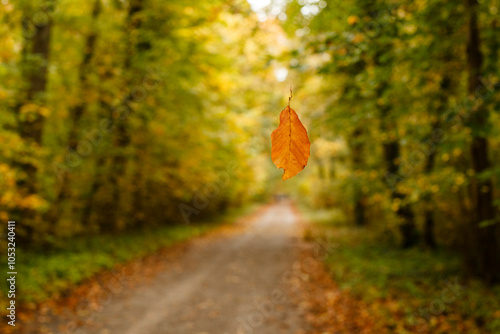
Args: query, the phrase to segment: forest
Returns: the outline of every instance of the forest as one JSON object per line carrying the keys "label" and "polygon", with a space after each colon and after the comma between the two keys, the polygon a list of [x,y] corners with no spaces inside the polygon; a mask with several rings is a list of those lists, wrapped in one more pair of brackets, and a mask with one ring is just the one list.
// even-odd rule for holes
{"label": "forest", "polygon": [[[91,0],[85,3],[68,0],[0,0],[0,237],[0,268],[7,279],[15,257],[17,327],[10,326],[3,310],[0,329],[25,333],[55,333],[64,321],[56,309],[85,298],[83,290],[117,268],[146,260],[213,234],[221,236],[242,217],[250,221],[246,236],[256,236],[255,245],[264,252],[254,259],[272,259],[271,254],[293,254],[288,248],[270,249],[292,242],[285,238],[288,218],[295,219],[302,243],[325,242],[332,245],[317,264],[339,299],[328,299],[327,287],[299,279],[302,291],[286,301],[292,304],[295,298],[317,306],[302,309],[310,323],[301,329],[291,326],[282,333],[500,333],[500,164],[496,158],[500,153],[500,0],[345,0],[169,0]],[[271,136],[287,103],[295,110],[310,139],[310,157],[304,169],[286,182],[271,160]],[[252,321],[235,331],[221,322],[214,325],[197,314],[196,319],[164,329],[130,329],[127,333],[251,333]],[[440,297],[444,282],[458,282],[464,289],[452,303]],[[0,292],[0,306],[4,311],[12,300],[5,279]],[[258,230],[279,223],[284,236]],[[126,333],[98,318],[91,320],[112,329],[106,333]],[[232,261],[231,249],[245,246],[235,241],[233,246],[219,252]],[[235,287],[230,298],[246,291],[244,287]],[[286,258],[280,265],[299,260],[301,256]],[[242,254],[253,254],[254,246],[241,249]],[[262,273],[273,267],[262,262]],[[48,312],[56,321],[42,320]],[[184,260],[181,250],[172,257]],[[210,247],[205,254],[220,254]],[[126,319],[125,312],[113,316]]]}

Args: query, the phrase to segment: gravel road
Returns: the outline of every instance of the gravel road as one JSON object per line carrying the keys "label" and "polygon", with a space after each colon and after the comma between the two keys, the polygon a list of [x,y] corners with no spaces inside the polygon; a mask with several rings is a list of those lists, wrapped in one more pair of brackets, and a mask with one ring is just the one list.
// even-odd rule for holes
{"label": "gravel road", "polygon": [[[71,332],[81,334],[233,334],[302,334],[308,332],[302,313],[296,305],[300,301],[290,293],[289,277],[297,255],[297,245],[300,241],[297,216],[288,202],[282,202],[267,207],[244,224],[237,232],[213,238],[202,238],[191,243],[186,251],[169,263],[147,283],[115,295],[97,312],[89,319],[79,323],[79,328]],[[62,333],[60,327],[52,333]]]}

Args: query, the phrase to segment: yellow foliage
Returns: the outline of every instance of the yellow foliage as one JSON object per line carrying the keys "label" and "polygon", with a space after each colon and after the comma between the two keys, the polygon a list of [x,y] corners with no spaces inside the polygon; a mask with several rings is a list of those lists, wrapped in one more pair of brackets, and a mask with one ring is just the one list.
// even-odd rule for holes
{"label": "yellow foliage", "polygon": [[349,25],[353,25],[357,23],[359,21],[359,17],[352,15],[347,18],[347,21]]}

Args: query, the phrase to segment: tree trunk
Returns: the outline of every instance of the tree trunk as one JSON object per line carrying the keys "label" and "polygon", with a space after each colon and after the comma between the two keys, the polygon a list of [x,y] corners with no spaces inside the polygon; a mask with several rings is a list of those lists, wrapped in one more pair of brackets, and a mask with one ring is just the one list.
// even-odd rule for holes
{"label": "tree trunk", "polygon": [[[490,283],[500,281],[500,266],[499,227],[493,202],[493,186],[491,178],[481,178],[477,176],[491,167],[488,155],[488,140],[484,133],[488,124],[488,113],[481,104],[477,109],[471,112],[472,141],[471,148],[472,165],[476,176],[473,181],[473,193],[476,210],[476,214],[473,228],[474,228],[477,240],[475,245],[477,258],[469,262],[474,272]],[[482,63],[482,54],[480,48],[480,42],[477,18],[478,5],[477,0],[465,0],[468,18],[467,60],[468,70],[468,92],[469,98],[475,98],[475,94],[482,86],[480,78]]]}
{"label": "tree trunk", "polygon": [[[97,34],[94,28],[86,38],[84,53],[82,61],[79,70],[79,83],[81,90],[81,95],[85,96],[90,88],[88,82],[90,70],[90,64],[95,52],[95,45],[97,38]],[[71,185],[71,176],[70,172],[66,172],[61,175],[60,186],[55,201],[46,215],[46,221],[56,222],[60,216],[62,203],[70,197]],[[78,140],[78,136],[77,132],[79,127],[79,123],[86,110],[86,104],[84,101],[80,101],[70,112],[71,121],[68,139],[68,151],[73,152],[77,150]],[[94,7],[92,13],[92,20],[94,25],[102,9],[101,0],[95,0]],[[56,224],[53,225],[57,228]]]}
{"label": "tree trunk", "polygon": [[[424,220],[425,218],[424,227],[424,232],[423,234],[425,245],[432,249],[435,249],[437,245],[434,234],[435,221],[434,220],[434,213],[432,201],[432,195],[428,194],[425,199],[425,207]],[[432,147],[429,153],[427,162],[425,167],[425,171],[428,176],[432,173],[435,163],[436,152],[436,148]],[[435,129],[439,129],[439,122],[435,121],[437,122],[433,122],[431,136]]]}
{"label": "tree trunk", "polygon": [[[415,222],[415,216],[411,206],[406,200],[406,195],[398,190],[398,185],[402,179],[400,172],[400,143],[396,132],[397,128],[397,120],[391,119],[392,107],[388,102],[379,106],[380,116],[380,129],[388,138],[382,141],[382,147],[386,169],[385,178],[386,183],[391,192],[391,199],[393,204],[397,204],[396,215],[399,220],[399,228],[402,238],[401,245],[404,249],[411,247],[418,243],[419,237]],[[380,77],[385,77],[380,82],[376,90],[376,98],[382,98],[384,94],[390,87],[392,68],[391,64],[395,59],[390,60],[386,59],[393,47],[392,42],[385,42],[383,46],[379,44],[379,49],[373,57],[373,61],[376,68],[386,68],[386,73],[380,73]],[[391,38],[398,36],[397,25],[384,25]]]}
{"label": "tree trunk", "polygon": [[[105,156],[99,155],[94,167],[94,175],[92,179],[92,184],[87,198],[83,205],[81,220],[81,225],[87,228],[93,229],[94,226],[91,226],[91,217],[93,212],[101,214],[105,217],[105,209],[102,207],[106,205],[105,201],[97,202],[96,201],[99,191],[105,183],[104,178],[105,176],[103,172],[107,160]],[[104,99],[100,99],[100,110],[105,111],[112,110],[111,105],[107,103]],[[102,230],[102,226],[101,223],[109,225],[112,222],[97,219],[96,223],[97,229],[95,230]],[[109,79],[110,74],[107,72],[101,80],[105,81]],[[109,229],[108,227],[103,230]]]}
{"label": "tree trunk", "polygon": [[[126,156],[125,149],[130,143],[130,135],[127,126],[128,118],[133,111],[129,103],[129,101],[134,99],[130,92],[122,101],[118,107],[113,109],[111,115],[114,119],[116,129],[114,143],[115,149],[115,153],[111,161],[111,168],[108,179],[111,186],[111,198],[107,205],[106,213],[102,218],[104,224],[112,230],[120,229],[124,223],[120,219],[120,207],[122,196],[122,190],[121,181],[126,171],[126,165],[128,160]],[[144,47],[134,39],[134,31],[140,28],[142,24],[140,13],[143,9],[143,4],[142,0],[130,0],[127,18],[127,38],[128,50],[124,65],[124,72],[129,76],[127,81],[128,85],[128,90],[131,91],[133,82],[131,70],[133,66],[132,61],[134,55]],[[129,115],[126,117],[120,117],[112,114],[118,111],[119,115]]]}
{"label": "tree trunk", "polygon": [[[39,148],[42,146],[42,138],[44,122],[44,117],[38,110],[30,113],[27,115],[22,113],[22,108],[25,103],[33,103],[41,107],[45,102],[45,94],[46,90],[52,26],[52,20],[53,4],[49,2],[45,2],[40,8],[42,12],[46,14],[47,19],[45,22],[35,25],[31,20],[33,12],[26,12],[23,18],[23,34],[24,38],[22,67],[23,65],[23,75],[27,85],[26,94],[19,103],[16,111],[17,115],[18,132],[23,140],[32,145]],[[25,198],[30,196],[37,195],[38,191],[37,186],[37,178],[38,170],[36,165],[17,160],[13,163],[25,173],[26,177],[18,179],[16,186],[21,196]],[[24,238],[28,243],[34,236],[34,228],[36,221],[37,212],[33,209],[29,208],[15,209],[11,218],[18,221],[18,225],[21,229],[20,238]]]}
{"label": "tree trunk", "polygon": [[399,182],[399,165],[396,161],[400,158],[400,147],[398,139],[394,139],[386,142],[383,144],[384,156],[386,164],[386,170],[388,175],[396,176],[395,180],[391,185],[391,198],[393,202],[399,202],[398,206],[396,210],[396,214],[401,221],[399,227],[402,238],[402,248],[408,248],[414,246],[418,241],[418,234],[416,229],[414,213],[409,203],[405,203],[406,195],[397,190],[397,186]]}
{"label": "tree trunk", "polygon": [[[362,190],[359,182],[354,182],[354,214],[355,222],[356,226],[366,226],[365,211],[365,197]],[[363,164],[363,147],[362,138],[363,130],[359,127],[354,130],[352,137],[352,146],[351,144],[353,170],[357,170],[362,168]]]}
{"label": "tree trunk", "polygon": [[[389,105],[380,106],[381,131],[387,135],[389,139],[382,142],[382,146],[383,150],[386,169],[385,179],[388,186],[391,191],[391,199],[393,203],[397,203],[396,215],[400,221],[399,229],[401,234],[402,239],[401,244],[402,248],[410,248],[419,242],[419,236],[416,227],[414,214],[410,204],[406,202],[406,194],[402,193],[398,190],[398,185],[402,178],[400,175],[400,147],[399,140],[394,132],[397,127],[396,121],[390,119],[390,115],[392,107]],[[384,91],[389,87],[388,81],[381,83],[377,91],[377,96],[383,96]],[[375,58],[375,64],[378,65],[380,55]]]}
{"label": "tree trunk", "polygon": [[[105,160],[103,156],[100,156],[97,160],[95,167],[95,170],[93,179],[89,194],[84,204],[81,219],[81,225],[87,228],[89,228],[91,221],[92,212],[94,212],[95,208],[95,199],[100,188],[102,187],[103,183],[102,179],[101,170],[105,164]],[[101,212],[101,210],[96,210],[97,212]]]}
{"label": "tree trunk", "polygon": [[[146,219],[146,215],[144,211],[144,187],[143,166],[147,160],[147,143],[146,138],[139,138],[136,145],[137,146],[135,159],[136,161],[136,167],[133,178],[133,184],[134,188],[132,209],[133,211],[130,216],[133,221],[132,223],[141,226],[145,223]],[[141,135],[146,137],[146,125],[142,124],[142,129]]]}
{"label": "tree trunk", "polygon": [[[423,236],[425,245],[432,249],[436,249],[437,244],[434,233],[435,224],[433,203],[431,194],[430,193],[424,198],[425,204],[424,220],[425,218]],[[452,80],[446,73],[441,81],[439,95],[440,105],[437,111],[437,120],[432,123],[430,138],[441,127],[439,120],[441,116],[446,110],[448,106],[448,96]],[[434,168],[437,151],[436,143],[431,140],[431,147],[429,148],[428,157],[425,167],[425,172],[429,177],[432,173]],[[449,61],[451,56],[444,57],[444,62]]]}

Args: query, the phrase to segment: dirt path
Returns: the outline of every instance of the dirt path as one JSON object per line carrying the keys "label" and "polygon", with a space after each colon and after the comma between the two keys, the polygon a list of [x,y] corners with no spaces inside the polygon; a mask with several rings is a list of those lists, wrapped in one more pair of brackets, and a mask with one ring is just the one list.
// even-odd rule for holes
{"label": "dirt path", "polygon": [[294,262],[297,258],[297,244],[302,242],[299,236],[298,219],[289,203],[280,203],[268,207],[246,224],[242,231],[212,239],[201,239],[192,243],[186,251],[146,284],[113,295],[100,310],[80,321],[76,330],[61,330],[61,323],[47,321],[45,333],[140,334],[247,334],[251,333],[268,334],[296,334],[309,332],[302,313],[297,306],[297,299],[291,297],[289,279]]}

